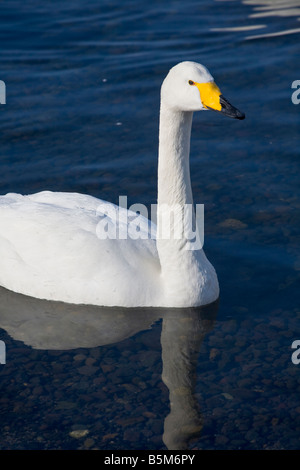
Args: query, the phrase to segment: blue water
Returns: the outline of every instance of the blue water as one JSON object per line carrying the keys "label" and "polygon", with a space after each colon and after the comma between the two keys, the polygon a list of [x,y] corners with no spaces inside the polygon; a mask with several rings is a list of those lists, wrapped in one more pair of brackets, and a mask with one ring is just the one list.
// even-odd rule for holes
{"label": "blue water", "polygon": [[[162,437],[170,409],[169,389],[162,377],[162,366],[176,363],[176,349],[168,350],[169,338],[177,345],[179,357],[185,362],[180,376],[181,388],[191,373],[195,388],[184,392],[193,396],[194,412],[189,436],[183,435],[181,411],[184,407],[179,397],[172,426],[179,429],[174,448],[210,449],[299,449],[300,413],[299,393],[300,367],[291,361],[291,343],[300,338],[299,309],[299,124],[300,106],[292,103],[292,82],[299,79],[299,57],[300,7],[287,0],[272,10],[272,0],[230,1],[121,1],[23,2],[1,2],[1,52],[0,79],[6,83],[6,105],[0,105],[1,172],[0,195],[9,192],[31,193],[46,189],[86,193],[118,203],[119,195],[128,195],[128,205],[137,202],[149,205],[156,202],[159,91],[162,80],[172,66],[183,60],[194,60],[208,66],[225,97],[247,114],[243,122],[223,118],[215,113],[198,113],[194,118],[191,147],[192,183],[195,203],[205,203],[205,251],[218,273],[221,290],[220,302],[211,313],[200,310],[183,312],[187,324],[198,324],[194,335],[188,327],[183,334],[175,312],[110,312],[111,318],[124,317],[124,333],[110,338],[107,344],[89,344],[88,324],[86,344],[63,351],[57,344],[54,351],[26,341],[23,322],[25,311],[45,345],[49,331],[68,333],[68,324],[55,324],[56,307],[0,291],[0,338],[6,343],[6,365],[0,365],[1,449],[167,449]],[[87,319],[93,313],[75,311]],[[45,324],[34,320],[45,314]],[[128,332],[126,324],[139,324]],[[140,314],[148,318],[139,325]],[[83,431],[74,437],[74,429]],[[204,427],[199,431],[199,419]]]}

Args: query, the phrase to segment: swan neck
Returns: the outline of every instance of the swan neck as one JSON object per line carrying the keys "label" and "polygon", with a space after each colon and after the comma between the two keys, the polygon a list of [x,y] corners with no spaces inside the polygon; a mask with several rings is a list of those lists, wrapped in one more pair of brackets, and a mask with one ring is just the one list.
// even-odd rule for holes
{"label": "swan neck", "polygon": [[190,176],[189,156],[190,150],[190,141],[193,113],[171,109],[162,102],[160,113],[159,148],[158,179],[158,204],[167,204],[171,206],[178,204],[182,205],[193,203]]}
{"label": "swan neck", "polygon": [[210,303],[218,297],[218,283],[214,270],[207,260],[203,251],[199,233],[196,214],[193,205],[193,199],[191,185],[189,159],[191,130],[193,113],[178,111],[168,107],[162,99],[160,115],[158,183],[157,228],[156,244],[161,268],[161,277],[164,293],[164,305],[169,306],[184,307],[188,305],[196,306]]}

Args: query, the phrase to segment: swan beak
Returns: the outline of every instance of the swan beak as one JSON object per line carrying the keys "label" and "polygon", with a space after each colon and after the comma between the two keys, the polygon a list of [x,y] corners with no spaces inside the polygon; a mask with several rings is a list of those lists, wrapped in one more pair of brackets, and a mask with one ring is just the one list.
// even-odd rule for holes
{"label": "swan beak", "polygon": [[245,119],[245,114],[233,106],[225,99],[223,95],[220,95],[221,112],[225,115],[232,118],[241,120]]}
{"label": "swan beak", "polygon": [[226,116],[236,119],[242,120],[245,119],[245,114],[240,111],[229,103],[228,99],[225,99],[217,85],[213,82],[206,83],[194,83],[199,90],[202,103],[205,108],[219,112],[220,112]]}

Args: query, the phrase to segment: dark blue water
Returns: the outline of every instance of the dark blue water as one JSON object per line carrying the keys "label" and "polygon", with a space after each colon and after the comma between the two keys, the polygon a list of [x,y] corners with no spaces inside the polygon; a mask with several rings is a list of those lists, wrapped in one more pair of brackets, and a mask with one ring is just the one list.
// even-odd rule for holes
{"label": "dark blue water", "polygon": [[[219,276],[221,291],[220,304],[209,312],[198,309],[181,312],[183,323],[173,311],[111,311],[104,326],[98,324],[93,312],[75,310],[82,333],[74,332],[74,343],[66,350],[59,346],[70,333],[69,317],[62,307],[0,292],[0,338],[6,343],[6,365],[0,365],[1,449],[151,449],[180,448],[205,449],[299,449],[300,413],[300,366],[291,362],[292,342],[300,338],[299,307],[299,106],[292,103],[292,82],[299,79],[299,8],[291,1],[282,2],[273,9],[271,0],[235,1],[128,1],[19,2],[1,2],[1,48],[0,79],[6,83],[6,105],[0,105],[1,151],[0,195],[9,192],[31,193],[46,189],[87,193],[117,203],[120,195],[127,195],[129,204],[137,202],[148,205],[156,201],[159,90],[162,80],[172,66],[183,60],[198,61],[208,67],[225,96],[246,114],[246,121],[239,122],[223,118],[215,113],[200,113],[194,117],[191,150],[192,183],[195,203],[205,203],[205,249]],[[163,366],[170,377],[178,364],[178,381],[162,376]],[[51,351],[50,344],[60,333],[64,336]],[[99,340],[91,338],[89,324],[99,333]],[[106,328],[112,333],[105,343],[101,335]],[[79,336],[87,338],[83,346],[76,343]],[[187,402],[193,403],[188,411],[184,408]],[[66,320],[57,324],[57,315]],[[170,394],[175,408],[170,410]]]}

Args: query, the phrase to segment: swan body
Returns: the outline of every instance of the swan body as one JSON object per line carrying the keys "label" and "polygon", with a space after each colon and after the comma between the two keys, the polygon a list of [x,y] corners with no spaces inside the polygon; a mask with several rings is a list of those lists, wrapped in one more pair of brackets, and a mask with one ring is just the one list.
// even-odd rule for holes
{"label": "swan body", "polygon": [[[144,306],[161,307],[191,307],[209,304],[219,297],[219,287],[216,272],[201,249],[191,249],[190,242],[184,234],[180,239],[162,237],[166,222],[166,207],[175,211],[186,205],[193,206],[189,165],[189,149],[193,111],[212,109],[242,120],[244,116],[224,99],[205,66],[191,62],[183,62],[172,68],[163,83],[161,91],[159,146],[157,226],[141,216],[138,217],[139,238],[128,237],[128,220],[134,221],[136,214],[94,197],[75,193],[58,193],[46,191],[27,196],[11,193],[0,197],[0,285],[16,292],[38,298],[80,304],[132,307]],[[99,237],[98,229],[104,217],[108,228],[114,229],[118,237],[112,238]]]}

